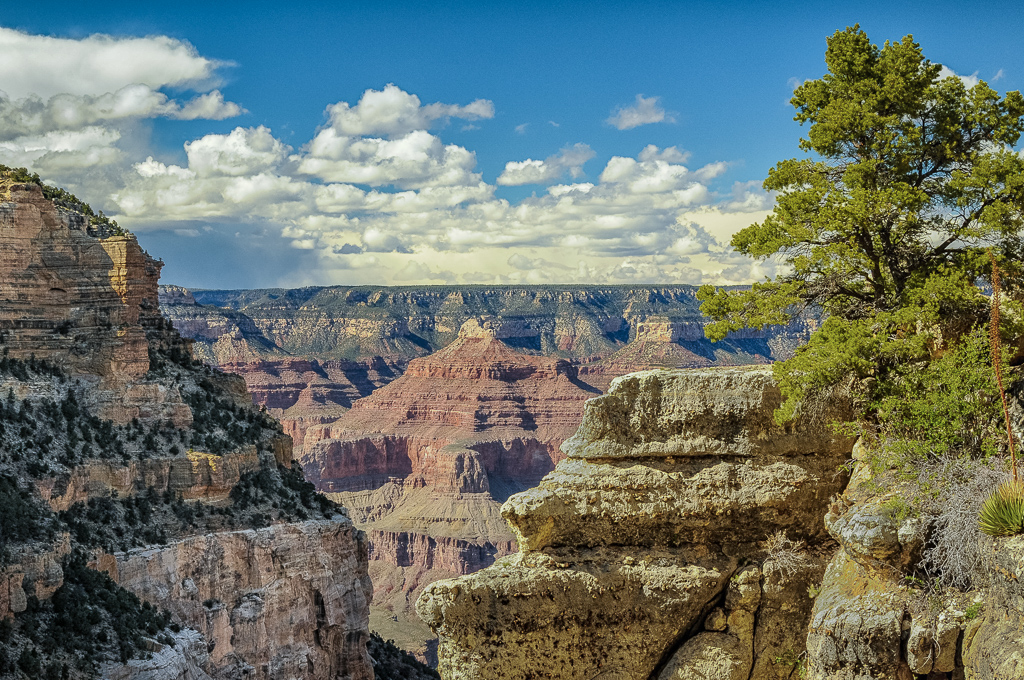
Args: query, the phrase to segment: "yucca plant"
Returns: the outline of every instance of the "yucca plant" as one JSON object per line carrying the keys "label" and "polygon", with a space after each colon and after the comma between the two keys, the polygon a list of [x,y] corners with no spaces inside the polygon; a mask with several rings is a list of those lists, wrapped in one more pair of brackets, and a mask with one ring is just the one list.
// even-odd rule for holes
{"label": "yucca plant", "polygon": [[992,278],[993,290],[990,323],[990,335],[993,366],[1001,398],[1007,433],[1011,464],[1011,481],[1002,484],[989,496],[983,504],[979,514],[979,528],[982,532],[991,536],[1006,536],[1024,533],[1024,486],[1018,478],[1014,441],[1008,405],[1003,385],[1001,367],[1001,352],[999,328],[1000,312],[1000,292],[999,270],[993,255],[990,250],[988,254],[992,267]]}
{"label": "yucca plant", "polygon": [[982,505],[979,515],[979,529],[984,533],[991,536],[1009,536],[1024,532],[1024,484],[1018,481],[1008,481],[998,487]]}

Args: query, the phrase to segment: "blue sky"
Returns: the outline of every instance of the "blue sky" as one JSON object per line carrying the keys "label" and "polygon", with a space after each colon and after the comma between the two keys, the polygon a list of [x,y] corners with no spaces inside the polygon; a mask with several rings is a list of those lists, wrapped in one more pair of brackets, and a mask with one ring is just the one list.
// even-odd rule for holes
{"label": "blue sky", "polygon": [[644,282],[735,283],[759,278],[772,271],[728,252],[729,234],[764,216],[772,201],[757,188],[775,161],[796,155],[800,131],[788,102],[794,83],[822,75],[826,36],[858,21],[876,43],[913,33],[928,57],[962,76],[983,78],[1002,91],[1020,88],[1024,64],[1018,45],[1022,11],[1016,3],[762,3],[738,2],[614,3],[160,3],[38,3],[0,18],[0,106],[0,162],[30,166],[49,180],[65,184],[136,232],[145,247],[166,261],[164,280],[191,286],[232,287],[350,283]]}

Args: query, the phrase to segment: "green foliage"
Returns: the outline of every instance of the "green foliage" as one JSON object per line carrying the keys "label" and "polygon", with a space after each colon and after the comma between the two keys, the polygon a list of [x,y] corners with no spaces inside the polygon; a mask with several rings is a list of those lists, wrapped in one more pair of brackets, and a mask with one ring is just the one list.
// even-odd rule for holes
{"label": "green foliage", "polygon": [[[38,674],[47,659],[47,667],[56,666],[60,678],[69,661],[86,671],[94,671],[97,663],[104,659],[118,659],[123,662],[146,653],[145,638],[170,637],[161,633],[172,624],[170,613],[159,610],[118,585],[106,574],[86,567],[86,555],[76,549],[62,564],[64,582],[49,600],[41,601],[31,596],[25,611],[16,615],[13,624],[4,634],[4,644],[13,647],[15,642],[22,643],[16,666],[31,677],[44,677]],[[28,666],[34,667],[36,675],[24,669]],[[11,669],[0,668],[0,674]]]}
{"label": "green foliage", "polygon": [[985,534],[996,537],[1013,535],[1024,533],[1024,484],[1017,482],[1006,482],[998,487],[984,502],[979,513],[979,529]]}
{"label": "green foliage", "polygon": [[[1013,149],[1024,129],[1024,99],[1018,91],[1001,97],[983,81],[969,89],[958,78],[939,78],[940,65],[929,62],[911,37],[878,47],[856,26],[830,36],[826,53],[827,75],[799,86],[792,100],[798,122],[811,124],[799,147],[811,157],[780,161],[770,172],[763,188],[777,194],[773,214],[736,234],[731,245],[743,254],[784,264],[789,272],[746,291],[722,291],[705,285],[698,293],[704,313],[716,320],[705,330],[710,339],[720,339],[733,330],[783,323],[806,305],[818,308],[829,318],[792,360],[775,365],[787,402],[777,417],[782,421],[797,415],[800,402],[810,393],[843,380],[873,378],[869,385],[884,386],[905,363],[928,360],[943,345],[987,319],[987,301],[973,283],[990,270],[984,252],[994,246],[1009,294],[1021,290],[1021,254],[1024,250],[1024,160]],[[1003,334],[1017,334],[1021,329],[1003,326]]]}
{"label": "green foliage", "polygon": [[395,645],[393,640],[385,640],[377,633],[371,631],[368,652],[374,663],[375,680],[440,680],[440,675],[433,669],[417,660],[413,655]]}
{"label": "green foliage", "polygon": [[23,488],[16,478],[6,474],[0,474],[0,550],[0,566],[7,563],[10,546],[28,541],[49,540],[54,537],[54,529],[50,514],[28,488]]}
{"label": "green foliage", "polygon": [[946,460],[957,457],[986,458],[998,453],[1005,439],[1001,426],[999,393],[992,368],[988,336],[980,327],[964,336],[942,356],[930,362],[908,362],[892,372],[889,380],[876,387],[872,409],[877,415],[877,429],[874,433],[874,448],[881,459],[875,462],[881,467],[909,468],[914,475],[921,460]]}
{"label": "green foliage", "polygon": [[235,508],[242,511],[252,507],[271,506],[281,514],[298,519],[308,519],[310,515],[321,516],[332,514],[337,508],[333,501],[316,492],[314,485],[306,481],[298,467],[286,468],[278,465],[276,473],[265,467],[257,471],[244,473],[229,494]]}
{"label": "green foliage", "polygon": [[984,608],[984,603],[980,602],[974,602],[966,608],[964,616],[965,620],[970,621],[978,617]]}
{"label": "green foliage", "polygon": [[256,444],[264,439],[267,429],[278,433],[281,427],[279,423],[264,413],[240,407],[220,391],[208,379],[204,378],[199,381],[199,389],[186,392],[184,397],[193,412],[192,443],[194,448],[220,456],[245,444]]}
{"label": "green foliage", "polygon": [[791,667],[790,677],[794,677],[792,673],[796,673],[795,677],[802,678],[806,677],[806,652],[797,653],[795,650],[789,649],[781,655],[777,655],[772,659],[773,665],[779,665]]}

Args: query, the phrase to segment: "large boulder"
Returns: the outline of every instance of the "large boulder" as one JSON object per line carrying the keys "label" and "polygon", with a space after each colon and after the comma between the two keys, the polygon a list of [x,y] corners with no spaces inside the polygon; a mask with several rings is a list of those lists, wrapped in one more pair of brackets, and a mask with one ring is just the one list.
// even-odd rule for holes
{"label": "large boulder", "polygon": [[[418,612],[440,637],[439,670],[447,680],[551,678],[589,680],[708,677],[781,678],[794,668],[776,667],[775,659],[789,658],[802,640],[810,607],[805,590],[820,577],[825,558],[803,547],[825,548],[830,542],[823,520],[830,497],[845,487],[844,465],[854,442],[834,433],[828,424],[849,417],[848,400],[838,393],[808,404],[804,417],[783,428],[772,417],[782,399],[768,369],[711,369],[640,372],[615,380],[607,395],[588,401],[580,430],[562,448],[569,456],[535,488],[510,498],[501,510],[516,536],[521,551],[476,574],[433,584],[420,596]],[[787,534],[793,559],[774,560],[764,546],[770,535]],[[721,667],[716,676],[699,675],[712,666]],[[803,593],[795,605],[785,603],[795,594]]]}

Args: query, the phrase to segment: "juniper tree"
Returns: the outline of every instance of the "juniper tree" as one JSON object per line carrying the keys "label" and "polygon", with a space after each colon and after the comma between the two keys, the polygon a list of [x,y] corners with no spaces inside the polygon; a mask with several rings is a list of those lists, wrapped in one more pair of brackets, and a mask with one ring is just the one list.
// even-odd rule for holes
{"label": "juniper tree", "polygon": [[982,80],[969,87],[958,76],[943,77],[941,65],[930,62],[910,36],[877,47],[862,30],[856,25],[829,37],[825,57],[828,73],[797,88],[791,101],[797,121],[810,127],[798,146],[807,155],[777,163],[762,186],[777,197],[772,214],[735,234],[731,245],[739,252],[761,260],[774,259],[784,273],[744,291],[723,291],[706,285],[698,292],[702,311],[714,320],[705,332],[714,341],[737,329],[787,323],[793,314],[811,305],[821,310],[826,319],[793,359],[776,364],[775,373],[788,400],[776,417],[790,419],[808,392],[853,378],[876,394],[906,366],[939,354],[946,345],[988,317],[988,301],[975,282],[988,275],[986,250],[993,250],[1004,273],[1004,287],[1011,295],[1020,288],[1024,217],[1024,160],[1014,149],[1024,128],[1024,98],[1017,90],[1001,96]]}

